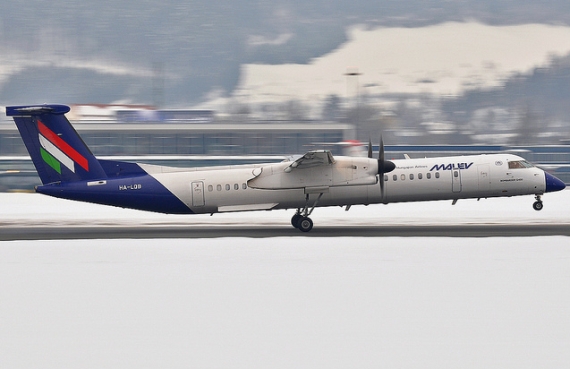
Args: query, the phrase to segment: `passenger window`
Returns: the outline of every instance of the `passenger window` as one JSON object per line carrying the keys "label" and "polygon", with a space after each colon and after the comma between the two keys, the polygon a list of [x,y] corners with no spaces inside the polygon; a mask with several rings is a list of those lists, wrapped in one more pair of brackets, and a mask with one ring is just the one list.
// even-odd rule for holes
{"label": "passenger window", "polygon": [[413,180],[414,179],[414,175],[412,174],[410,174],[410,180]]}
{"label": "passenger window", "polygon": [[435,173],[435,178],[438,178],[436,179],[440,178],[440,173],[438,172]]}
{"label": "passenger window", "polygon": [[213,191],[213,186],[212,185],[208,185],[208,191],[211,192]]}
{"label": "passenger window", "polygon": [[219,183],[217,186],[217,191],[222,191],[222,187]]}
{"label": "passenger window", "polygon": [[420,179],[420,181],[423,177],[422,173],[419,173],[418,175],[418,179]]}
{"label": "passenger window", "polygon": [[384,175],[384,182],[387,182],[388,180],[388,175]]}
{"label": "passenger window", "polygon": [[454,177],[457,178],[458,178],[459,174],[458,171],[454,171]]}
{"label": "passenger window", "polygon": [[235,183],[237,184],[234,184],[234,190],[239,190],[239,184]]}
{"label": "passenger window", "polygon": [[431,173],[427,173],[427,179],[431,179]]}
{"label": "passenger window", "polygon": [[225,186],[226,191],[229,191],[231,187],[229,186],[231,185],[227,184]]}
{"label": "passenger window", "polygon": [[393,175],[393,181],[397,181],[397,175]]}
{"label": "passenger window", "polygon": [[247,185],[248,184],[244,183],[243,182],[242,187],[244,190],[247,189]]}
{"label": "passenger window", "polygon": [[401,176],[401,180],[405,180],[406,178],[405,174],[402,174]]}

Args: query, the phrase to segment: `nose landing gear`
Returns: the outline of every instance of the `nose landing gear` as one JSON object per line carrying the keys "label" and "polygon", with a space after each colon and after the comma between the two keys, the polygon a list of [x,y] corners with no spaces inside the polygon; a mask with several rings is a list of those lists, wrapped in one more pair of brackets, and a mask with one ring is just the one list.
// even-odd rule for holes
{"label": "nose landing gear", "polygon": [[541,199],[541,195],[536,195],[535,197],[536,201],[533,204],[533,206],[534,210],[539,211],[543,209],[543,203]]}

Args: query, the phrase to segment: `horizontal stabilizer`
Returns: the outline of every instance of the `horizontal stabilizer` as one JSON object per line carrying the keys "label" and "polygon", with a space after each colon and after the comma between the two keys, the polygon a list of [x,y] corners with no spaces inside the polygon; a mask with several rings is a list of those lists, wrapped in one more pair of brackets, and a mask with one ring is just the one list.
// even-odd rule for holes
{"label": "horizontal stabilizer", "polygon": [[70,107],[65,105],[52,104],[46,105],[36,105],[18,106],[6,107],[6,116],[28,116],[35,115],[50,114],[59,115],[64,114],[70,111]]}

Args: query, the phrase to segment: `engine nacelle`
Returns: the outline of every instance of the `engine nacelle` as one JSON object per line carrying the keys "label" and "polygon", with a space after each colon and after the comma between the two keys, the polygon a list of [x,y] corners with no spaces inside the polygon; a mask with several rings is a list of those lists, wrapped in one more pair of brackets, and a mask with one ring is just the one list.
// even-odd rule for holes
{"label": "engine nacelle", "polygon": [[329,187],[363,185],[374,185],[377,181],[378,163],[376,159],[357,157],[335,157],[335,162],[328,164],[323,164],[304,168],[302,167],[292,167],[290,162],[283,162],[260,168],[256,168],[252,174],[256,177],[248,181],[248,186],[252,188],[274,190],[293,189],[297,189],[309,187]]}

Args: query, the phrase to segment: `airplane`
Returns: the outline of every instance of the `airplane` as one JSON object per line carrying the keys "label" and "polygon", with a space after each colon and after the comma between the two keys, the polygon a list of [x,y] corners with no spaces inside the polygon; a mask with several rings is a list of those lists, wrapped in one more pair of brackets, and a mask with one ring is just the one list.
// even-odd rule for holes
{"label": "airplane", "polygon": [[566,186],[561,180],[531,164],[519,156],[508,154],[493,154],[416,159],[386,160],[382,138],[380,142],[378,157],[373,159],[371,142],[365,157],[335,156],[328,150],[315,150],[276,163],[190,168],[169,167],[122,161],[97,159],[86,145],[65,116],[70,109],[67,105],[46,104],[5,107],[7,116],[12,116],[43,184],[34,189],[39,193],[60,198],[163,213],[182,214],[209,214],[231,212],[285,209],[296,209],[291,221],[292,226],[307,233],[314,227],[310,216],[316,207],[344,206],[347,211],[354,205],[383,204],[418,201],[449,200],[454,204],[461,199],[535,195],[533,207],[536,211],[543,208],[541,197],[546,193],[563,190]]}

